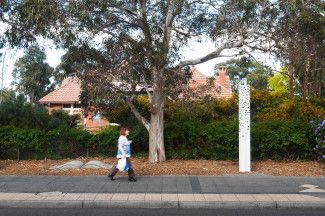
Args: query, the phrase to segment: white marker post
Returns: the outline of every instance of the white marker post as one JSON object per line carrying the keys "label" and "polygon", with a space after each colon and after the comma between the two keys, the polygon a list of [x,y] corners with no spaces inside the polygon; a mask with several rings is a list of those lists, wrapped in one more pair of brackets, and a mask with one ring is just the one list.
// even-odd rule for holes
{"label": "white marker post", "polygon": [[250,87],[247,83],[247,80],[244,78],[239,84],[239,171],[242,172],[250,172],[251,170],[251,164],[250,143]]}

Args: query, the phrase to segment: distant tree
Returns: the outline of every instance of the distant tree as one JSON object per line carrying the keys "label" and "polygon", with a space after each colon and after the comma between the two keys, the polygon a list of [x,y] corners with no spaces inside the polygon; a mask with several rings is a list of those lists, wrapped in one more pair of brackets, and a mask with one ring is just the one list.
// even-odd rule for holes
{"label": "distant tree", "polygon": [[274,14],[274,19],[264,23],[268,31],[266,36],[264,31],[258,34],[263,37],[265,36],[268,43],[260,44],[252,44],[249,46],[268,52],[272,52],[282,63],[288,69],[289,83],[289,94],[292,96],[296,90],[306,99],[310,96],[323,96],[325,89],[325,30],[325,0],[288,0],[286,1],[274,1],[272,9],[268,13]]}
{"label": "distant tree", "polygon": [[35,45],[33,45],[26,50],[23,57],[19,58],[16,62],[14,66],[13,74],[14,80],[12,84],[16,87],[17,91],[24,94],[24,95],[29,96],[31,102],[35,102],[46,94],[53,89],[53,85],[51,85],[50,79],[53,75],[53,68],[49,66],[49,64],[45,62],[46,58],[46,55],[43,49]]}
{"label": "distant tree", "polygon": [[15,91],[11,89],[3,88],[5,89],[0,90],[0,103],[1,103],[12,100],[15,98]]}
{"label": "distant tree", "polygon": [[80,46],[75,46],[69,47],[69,48],[65,54],[61,57],[61,62],[55,69],[54,76],[57,83],[60,83],[66,77],[72,75],[78,75],[87,73],[89,69],[89,65],[92,65],[94,67],[101,63],[105,63],[105,59],[98,50],[89,46],[88,44],[84,44]]}
{"label": "distant tree", "polygon": [[274,76],[268,78],[268,85],[269,89],[275,92],[284,93],[288,93],[289,89],[289,78],[287,75],[287,71],[285,68],[281,68],[279,71],[274,74]]}
{"label": "distant tree", "polygon": [[0,104],[0,126],[11,125],[24,128],[40,128],[45,129],[47,125],[47,122],[49,119],[48,111],[42,106],[38,104],[27,103],[25,98],[22,94],[15,97],[11,97],[6,100]]}
{"label": "distant tree", "polygon": [[0,127],[10,125],[22,128],[38,128],[44,130],[53,130],[59,128],[63,129],[67,129],[75,128],[80,118],[78,115],[70,115],[62,110],[53,112],[52,115],[49,115],[48,111],[43,105],[36,103],[28,103],[23,94],[16,96],[15,97],[15,93],[9,90],[7,95],[3,101],[0,105]]}
{"label": "distant tree", "polygon": [[268,79],[272,74],[272,69],[268,66],[264,65],[262,62],[254,61],[248,58],[244,57],[243,58],[237,59],[231,59],[225,62],[217,64],[215,67],[216,72],[220,66],[226,66],[227,68],[227,73],[229,76],[230,80],[232,84],[233,91],[237,91],[236,87],[242,78],[247,78],[247,79],[251,86],[257,89],[266,89],[267,87]]}

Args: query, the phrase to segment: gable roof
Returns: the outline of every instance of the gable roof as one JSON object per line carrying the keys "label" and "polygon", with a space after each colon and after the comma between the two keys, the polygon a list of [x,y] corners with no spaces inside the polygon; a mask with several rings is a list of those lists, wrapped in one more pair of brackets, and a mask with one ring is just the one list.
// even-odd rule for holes
{"label": "gable roof", "polygon": [[76,103],[80,103],[81,85],[81,84],[80,80],[76,77],[68,77],[63,80],[63,81],[61,86],[55,90],[51,92],[39,100],[39,103],[45,104],[48,103],[58,103],[67,104]]}
{"label": "gable roof", "polygon": [[204,86],[208,84],[208,82],[209,78],[214,78],[214,83],[215,89],[211,89],[212,92],[209,92],[209,94],[215,97],[220,98],[228,98],[232,96],[232,90],[230,81],[229,77],[226,73],[226,67],[220,67],[218,76],[213,77],[208,77],[196,69],[195,66],[192,66],[191,71],[192,75],[191,78],[188,83],[189,87],[195,89],[201,86]]}

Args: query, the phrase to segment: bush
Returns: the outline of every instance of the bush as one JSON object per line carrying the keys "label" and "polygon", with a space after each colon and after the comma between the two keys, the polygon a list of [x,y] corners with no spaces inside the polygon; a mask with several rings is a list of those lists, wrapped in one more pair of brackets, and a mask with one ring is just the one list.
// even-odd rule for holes
{"label": "bush", "polygon": [[290,159],[311,159],[314,157],[313,152],[313,134],[311,128],[307,122],[299,121],[272,121],[256,122],[252,124],[252,130],[251,134],[252,140],[252,159],[283,159],[285,158]]}
{"label": "bush", "polygon": [[67,113],[63,111],[56,111],[49,115],[47,110],[42,105],[30,103],[25,102],[24,97],[18,95],[18,97],[4,102],[0,104],[0,126],[6,126],[11,125],[20,128],[24,128],[28,129],[33,128],[37,128],[43,130],[53,130],[57,128],[64,128],[67,130],[71,128],[76,128],[77,124],[80,119],[80,115],[73,115],[71,116]]}
{"label": "bush", "polygon": [[119,133],[116,127],[111,127],[104,129],[98,133],[92,136],[92,137],[89,141],[89,151],[94,155],[110,156],[111,157],[116,155],[117,151],[117,142],[119,135]]}
{"label": "bush", "polygon": [[[212,159],[225,159],[238,160],[238,145],[239,141],[238,132],[238,120],[231,120],[229,121],[223,121],[213,122],[206,125],[193,122],[173,123],[166,124],[165,135],[165,144],[168,158],[182,158],[191,159],[195,158]],[[301,121],[264,121],[260,122],[253,122],[252,125],[251,137],[252,159],[313,159],[313,138],[311,129],[308,123]]]}
{"label": "bush", "polygon": [[84,130],[78,129],[71,129],[67,130],[63,128],[59,128],[52,131],[47,132],[48,138],[48,146],[46,146],[46,154],[48,158],[64,158],[68,157],[70,158],[74,158],[82,156],[86,156],[87,152],[88,143],[91,138],[91,134]]}
{"label": "bush", "polygon": [[149,135],[145,127],[143,126],[138,125],[138,126],[132,128],[129,137],[129,139],[132,140],[132,146],[131,151],[132,149],[132,154],[143,155],[143,154],[147,154],[149,149]]}
{"label": "bush", "polygon": [[38,129],[23,129],[10,126],[8,127],[0,127],[0,147],[1,151],[0,156],[3,158],[11,158],[26,159],[37,158],[35,159],[43,158],[44,152],[44,148],[47,143],[47,137],[45,133]]}
{"label": "bush", "polygon": [[62,110],[58,110],[60,111],[53,111],[51,115],[48,122],[47,123],[47,130],[56,130],[54,129],[68,130],[72,128],[76,128],[78,121],[80,121],[80,115],[70,115],[66,112]]}
{"label": "bush", "polygon": [[49,118],[48,111],[42,106],[30,103],[26,103],[23,96],[19,96],[11,100],[5,101],[0,104],[0,126],[5,126],[10,125],[22,128],[46,128]]}

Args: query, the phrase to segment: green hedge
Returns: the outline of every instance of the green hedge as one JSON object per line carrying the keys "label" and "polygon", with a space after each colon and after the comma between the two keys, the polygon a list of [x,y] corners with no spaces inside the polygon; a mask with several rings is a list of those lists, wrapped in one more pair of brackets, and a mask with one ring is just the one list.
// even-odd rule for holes
{"label": "green hedge", "polygon": [[0,156],[5,159],[10,158],[21,158],[25,159],[34,158],[38,159],[40,155],[44,155],[44,150],[47,143],[47,137],[45,133],[38,129],[22,129],[16,128],[12,126],[0,127]]}
{"label": "green hedge", "polygon": [[117,129],[113,127],[114,128],[108,128],[103,130],[97,134],[92,136],[92,137],[89,141],[89,149],[91,154],[94,155],[99,155],[112,156],[116,154],[117,150],[117,142],[119,135],[118,131]]}
{"label": "green hedge", "polygon": [[[176,122],[167,124],[165,132],[165,143],[168,157],[173,158],[182,158],[191,159],[195,158],[212,159],[225,159],[238,160],[238,121],[234,120],[229,121],[224,121],[214,122],[207,124],[201,124],[190,122],[184,122],[180,124]],[[308,123],[300,121],[264,121],[260,122],[252,122],[251,137],[252,159],[313,159],[315,155],[313,149],[314,145],[312,133],[311,129]]]}
{"label": "green hedge", "polygon": [[10,126],[0,127],[0,159],[42,159],[47,158],[58,159],[68,157],[74,157],[85,156],[89,140],[91,136],[88,132],[77,129],[58,129],[46,132],[46,131],[38,129],[27,129]]}
{"label": "green hedge", "polygon": [[[38,129],[23,129],[12,127],[0,127],[0,156],[4,159],[17,157],[17,149],[20,149],[20,156],[22,159],[31,158],[58,158],[86,156],[87,152],[91,156],[101,155],[110,157],[115,156],[117,148],[118,130],[114,128],[105,129],[94,136],[85,131],[77,129],[64,130],[58,129],[46,132]],[[173,122],[167,122],[165,126],[165,141],[166,153],[168,158],[196,159],[198,158],[207,159],[223,159],[238,160],[238,121],[234,120],[224,120],[204,124],[193,121]],[[252,159],[281,159],[285,158],[296,159],[313,159],[314,155],[313,146],[314,148],[313,135],[310,124],[300,121],[275,121],[269,121],[253,122],[251,135],[252,155]],[[148,134],[145,128],[139,126],[132,129],[129,137],[133,142],[132,149],[133,153],[144,154],[148,153]]]}
{"label": "green hedge", "polygon": [[[54,112],[50,117],[44,107],[25,102],[23,97],[19,96],[11,100],[6,101],[0,104],[0,159],[15,158],[27,159],[76,157],[83,156],[115,156],[117,149],[118,130],[114,127],[102,130],[97,134],[93,135],[76,127],[79,120],[77,116],[70,116],[62,111]],[[238,160],[238,97],[235,96],[228,100],[214,100],[178,102],[167,100],[165,110],[165,142],[166,154],[168,158],[176,158],[193,159],[197,158],[212,159],[225,159]],[[313,98],[307,102],[298,97],[290,98],[285,95],[273,93],[265,90],[260,91],[252,90],[251,95],[251,113],[252,117],[251,134],[252,159],[312,159],[316,158],[314,150],[315,145],[315,136],[308,121],[316,118],[325,119],[325,99]],[[126,104],[113,104],[106,113],[109,119],[131,128],[129,139],[133,140],[132,153],[144,155],[148,153],[148,134],[145,128],[138,124]],[[135,105],[145,117],[149,118],[149,99],[142,95],[136,98]]]}

